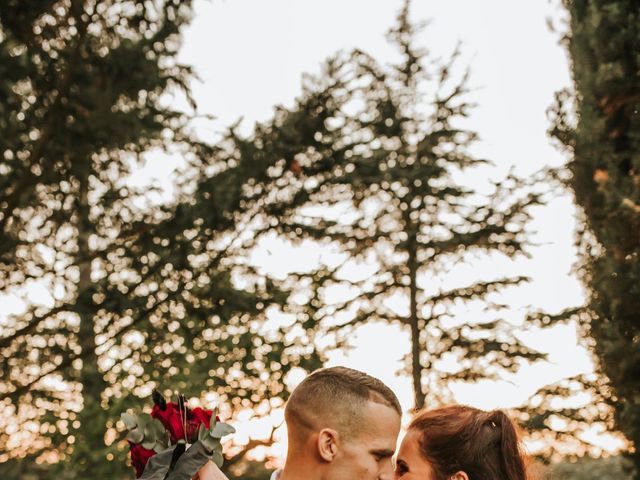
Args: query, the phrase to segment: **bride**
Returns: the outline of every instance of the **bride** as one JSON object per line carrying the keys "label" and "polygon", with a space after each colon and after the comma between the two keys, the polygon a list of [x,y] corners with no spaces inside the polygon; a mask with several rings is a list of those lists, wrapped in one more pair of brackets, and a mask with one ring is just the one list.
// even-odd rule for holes
{"label": "bride", "polygon": [[501,410],[487,412],[467,406],[454,405],[433,410],[426,410],[418,413],[412,421],[397,454],[394,479],[399,480],[527,480],[525,463],[515,426],[508,416]]}

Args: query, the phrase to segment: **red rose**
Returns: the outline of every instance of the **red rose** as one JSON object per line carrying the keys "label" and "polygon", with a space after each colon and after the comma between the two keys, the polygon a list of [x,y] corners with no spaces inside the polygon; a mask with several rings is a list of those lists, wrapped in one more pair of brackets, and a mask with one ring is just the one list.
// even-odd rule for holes
{"label": "red rose", "polygon": [[170,401],[163,410],[160,405],[154,405],[151,414],[152,417],[160,420],[170,435],[171,443],[175,443],[179,440],[184,438],[184,434],[183,419],[180,411],[178,405]]}
{"label": "red rose", "polygon": [[147,463],[150,458],[157,453],[153,450],[149,450],[145,448],[140,444],[129,442],[130,448],[131,448],[130,452],[132,465],[136,471],[136,478],[139,478],[142,474]]}
{"label": "red rose", "polygon": [[187,415],[187,436],[190,440],[190,443],[194,443],[197,439],[197,433],[200,426],[203,423],[208,430],[210,425],[210,421],[213,411],[204,409],[197,407],[191,410],[188,410]]}
{"label": "red rose", "polygon": [[[191,417],[199,422],[204,424],[208,430],[210,426],[210,420],[213,413],[211,410],[204,409],[199,407],[190,410]],[[218,418],[216,415],[216,422]]]}
{"label": "red rose", "polygon": [[[160,420],[170,435],[171,443],[175,443],[179,440],[185,438],[184,429],[184,422],[185,424],[184,414],[181,414],[179,407],[176,403],[168,402],[164,410],[159,405],[155,405],[152,410],[151,416]],[[187,409],[186,416],[186,421],[187,437],[188,443],[194,443],[197,439],[197,433],[201,424],[204,424],[207,429],[210,427],[210,420],[213,412],[199,407],[192,409]],[[217,416],[215,420],[219,420]]]}

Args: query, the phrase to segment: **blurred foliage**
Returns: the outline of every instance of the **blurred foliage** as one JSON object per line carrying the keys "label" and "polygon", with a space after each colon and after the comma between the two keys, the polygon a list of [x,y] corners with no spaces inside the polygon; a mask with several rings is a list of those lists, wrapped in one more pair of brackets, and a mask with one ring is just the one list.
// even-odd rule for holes
{"label": "blurred foliage", "polygon": [[[2,317],[0,384],[0,471],[3,477],[11,471],[32,472],[41,479],[42,462],[64,460],[46,470],[51,478],[111,478],[131,476],[121,438],[120,412],[132,407],[139,411],[154,385],[171,395],[176,389],[189,397],[216,391],[226,421],[241,409],[273,405],[288,395],[283,379],[293,367],[315,369],[321,360],[308,339],[284,328],[264,329],[269,316],[285,309],[289,292],[279,281],[259,272],[247,261],[247,251],[273,221],[264,209],[283,210],[291,198],[277,193],[291,185],[251,143],[238,138],[232,130],[215,147],[194,137],[189,128],[195,109],[188,87],[192,70],[176,62],[180,28],[191,19],[191,1],[4,1],[0,11],[0,293],[3,302],[20,299],[25,311]],[[129,174],[145,162],[163,162],[176,155],[184,160],[171,195],[134,187]],[[190,106],[183,112],[170,107],[169,95],[185,99]]]}
{"label": "blurred foliage", "polygon": [[265,468],[264,464],[260,462],[250,461],[245,461],[237,468],[229,469],[225,471],[230,480],[269,480],[273,470]]}
{"label": "blurred foliage", "polygon": [[631,465],[626,458],[619,456],[614,457],[597,459],[590,458],[586,458],[573,462],[563,462],[555,464],[548,468],[545,478],[549,480],[589,480],[593,479],[606,480],[630,480],[633,478],[631,472]]}
{"label": "blurred foliage", "polygon": [[571,58],[575,92],[560,92],[552,112],[554,125],[550,131],[569,152],[571,177],[568,181],[583,212],[584,231],[580,232],[579,242],[582,255],[582,276],[590,291],[590,315],[589,329],[602,370],[610,380],[611,393],[606,400],[614,407],[617,427],[636,445],[633,462],[640,476],[640,366],[640,60],[640,10],[635,0],[579,0],[565,2],[570,15],[570,27],[566,39]]}
{"label": "blurred foliage", "polygon": [[[528,440],[544,446],[535,451],[536,457],[546,463],[564,460],[576,460],[583,457],[599,458],[605,453],[602,447],[593,443],[591,439],[594,431],[610,434],[624,444],[625,440],[616,428],[614,421],[614,410],[611,404],[612,390],[609,379],[597,370],[592,373],[573,376],[545,385],[532,395],[527,403],[512,411],[525,431]],[[593,354],[593,341],[588,334],[589,323],[592,317],[592,313],[587,306],[567,309],[553,315],[543,312],[531,313],[527,321],[529,325],[544,327],[562,324],[569,324],[577,327],[579,345]]]}

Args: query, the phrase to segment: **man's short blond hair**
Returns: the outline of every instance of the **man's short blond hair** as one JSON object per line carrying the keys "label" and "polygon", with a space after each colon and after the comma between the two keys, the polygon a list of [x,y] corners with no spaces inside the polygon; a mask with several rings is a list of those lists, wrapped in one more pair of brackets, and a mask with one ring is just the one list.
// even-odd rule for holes
{"label": "man's short blond hair", "polygon": [[394,392],[381,381],[363,372],[345,367],[331,367],[317,370],[304,379],[292,393],[285,408],[285,420],[290,431],[301,440],[310,433],[325,428],[334,428],[345,436],[353,436],[358,434],[366,421],[364,414],[365,405],[370,401],[388,406],[401,415],[401,406]]}

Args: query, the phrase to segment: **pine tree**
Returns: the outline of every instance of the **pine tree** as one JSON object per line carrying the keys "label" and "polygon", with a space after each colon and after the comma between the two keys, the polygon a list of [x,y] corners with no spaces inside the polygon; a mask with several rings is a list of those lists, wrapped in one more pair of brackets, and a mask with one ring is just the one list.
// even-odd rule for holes
{"label": "pine tree", "polygon": [[[314,139],[305,152],[290,159],[305,186],[311,209],[296,210],[278,225],[279,232],[293,239],[312,238],[337,247],[347,260],[308,276],[300,275],[300,282],[309,282],[312,292],[302,314],[306,326],[315,326],[324,332],[338,332],[343,340],[357,325],[374,321],[398,325],[410,333],[410,350],[406,365],[413,382],[416,409],[440,401],[436,394],[452,381],[470,381],[497,376],[501,370],[516,371],[523,360],[538,360],[543,356],[519,342],[513,325],[497,319],[455,321],[455,308],[478,299],[492,305],[492,294],[527,280],[524,276],[512,277],[496,274],[492,279],[471,279],[464,285],[448,285],[440,281],[454,264],[467,261],[474,254],[510,257],[523,253],[528,207],[537,203],[539,198],[512,176],[499,183],[487,198],[459,181],[460,175],[485,162],[467,153],[477,134],[460,127],[472,107],[466,100],[466,74],[459,82],[455,77],[457,52],[449,63],[427,62],[426,54],[415,47],[415,27],[409,22],[408,2],[399,14],[397,26],[390,33],[391,40],[401,49],[402,61],[387,70],[362,51],[338,55],[327,62],[322,77],[307,79],[306,91],[325,92],[322,108],[328,120],[312,134]],[[347,269],[360,262],[375,264],[375,270],[365,279],[348,278]],[[329,304],[328,290],[349,292],[349,297],[337,304]],[[405,304],[404,312],[389,303],[396,297]],[[442,358],[457,365],[453,370],[442,367]]]}

